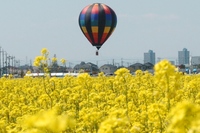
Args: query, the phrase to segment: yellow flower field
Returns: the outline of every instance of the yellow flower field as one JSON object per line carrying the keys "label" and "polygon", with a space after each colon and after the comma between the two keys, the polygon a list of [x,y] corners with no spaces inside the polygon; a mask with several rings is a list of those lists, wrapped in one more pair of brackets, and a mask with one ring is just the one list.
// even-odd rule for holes
{"label": "yellow flower field", "polygon": [[115,76],[107,77],[101,72],[97,77],[92,77],[86,73],[81,74],[77,77],[67,76],[63,78],[49,77],[37,77],[39,78],[25,77],[20,79],[4,78],[4,77],[0,79],[0,133],[200,133],[200,75],[184,75],[181,73],[175,71],[175,67],[166,60],[164,60],[155,65],[155,75],[138,70],[134,76],[130,74],[128,69],[122,68],[115,72]]}

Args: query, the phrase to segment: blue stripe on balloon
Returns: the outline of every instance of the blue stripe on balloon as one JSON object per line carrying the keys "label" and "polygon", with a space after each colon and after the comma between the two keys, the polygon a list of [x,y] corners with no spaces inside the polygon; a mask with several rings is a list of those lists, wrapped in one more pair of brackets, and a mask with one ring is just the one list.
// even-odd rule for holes
{"label": "blue stripe on balloon", "polygon": [[80,20],[84,20],[85,18],[85,14],[81,14],[80,16]]}
{"label": "blue stripe on balloon", "polygon": [[91,26],[98,26],[98,14],[91,14]]}
{"label": "blue stripe on balloon", "polygon": [[112,15],[110,14],[106,14],[106,20],[112,20]]}
{"label": "blue stripe on balloon", "polygon": [[91,14],[91,20],[98,20],[98,14]]}

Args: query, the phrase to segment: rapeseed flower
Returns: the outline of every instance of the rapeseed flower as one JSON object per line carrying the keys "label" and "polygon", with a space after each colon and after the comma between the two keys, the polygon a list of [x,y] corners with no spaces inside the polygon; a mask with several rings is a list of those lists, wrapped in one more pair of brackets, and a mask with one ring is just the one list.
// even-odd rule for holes
{"label": "rapeseed flower", "polygon": [[49,50],[48,52],[47,48],[42,48],[41,53],[42,55],[49,54]]}
{"label": "rapeseed flower", "polygon": [[[46,76],[41,78],[26,77],[18,79],[8,78],[4,77],[0,78],[0,132],[27,133],[53,133],[59,133],[63,132],[72,133],[102,132],[139,133],[144,133],[149,132],[156,133],[161,132],[182,133],[187,132],[189,133],[200,132],[200,113],[200,88],[200,75],[184,75],[174,69],[174,67],[168,60],[164,60],[155,65],[155,75],[139,70],[135,71],[136,75],[131,75],[128,69],[124,68],[117,70],[114,76],[107,77],[103,73],[99,73],[98,77],[92,77],[88,74],[83,72],[77,77],[67,76],[60,78]],[[49,58],[49,53],[47,49],[44,49],[41,56],[36,57],[35,64],[47,72],[49,66],[48,62]]]}

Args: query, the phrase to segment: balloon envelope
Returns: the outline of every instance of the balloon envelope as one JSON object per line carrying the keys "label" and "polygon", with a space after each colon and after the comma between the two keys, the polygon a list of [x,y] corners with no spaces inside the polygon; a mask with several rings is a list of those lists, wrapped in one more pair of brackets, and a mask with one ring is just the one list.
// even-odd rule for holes
{"label": "balloon envelope", "polygon": [[100,3],[94,3],[94,4],[86,6],[81,12],[79,16],[79,25],[82,31],[85,36],[93,46],[97,47],[98,50],[110,36],[113,32],[117,24],[117,17],[114,11],[108,6],[104,4]]}

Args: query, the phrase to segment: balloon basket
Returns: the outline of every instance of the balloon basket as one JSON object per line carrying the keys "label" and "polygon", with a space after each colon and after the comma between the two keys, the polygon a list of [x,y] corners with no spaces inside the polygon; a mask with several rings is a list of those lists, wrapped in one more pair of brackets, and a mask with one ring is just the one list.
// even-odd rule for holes
{"label": "balloon basket", "polygon": [[99,54],[97,49],[96,54],[97,57]]}

